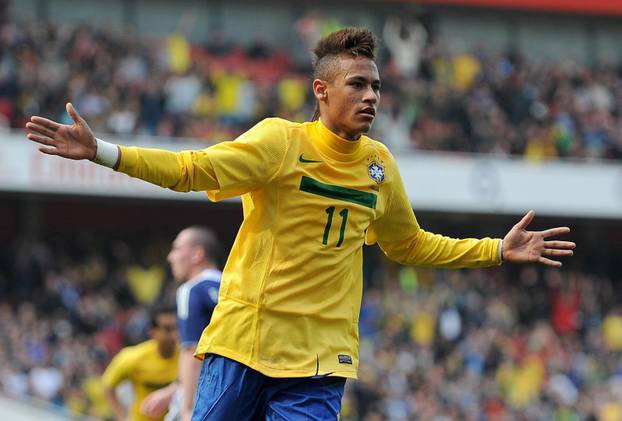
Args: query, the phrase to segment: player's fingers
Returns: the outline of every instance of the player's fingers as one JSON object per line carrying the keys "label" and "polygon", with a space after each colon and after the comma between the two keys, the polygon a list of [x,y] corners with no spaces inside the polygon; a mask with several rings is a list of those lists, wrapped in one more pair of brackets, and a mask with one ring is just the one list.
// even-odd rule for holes
{"label": "player's fingers", "polygon": [[152,413],[152,403],[150,399],[146,399],[142,404],[140,408],[141,413],[147,416],[152,416],[151,411]]}
{"label": "player's fingers", "polygon": [[548,248],[567,249],[572,249],[576,248],[576,244],[574,242],[564,241],[559,241],[555,240],[553,241],[544,241],[544,247]]}
{"label": "player's fingers", "polygon": [[527,212],[527,213],[516,225],[517,227],[521,229],[525,229],[530,223],[533,219],[535,215],[535,211],[531,210]]}
{"label": "player's fingers", "polygon": [[26,128],[31,131],[34,132],[53,138],[55,135],[55,131],[52,130],[41,125],[36,124],[31,122],[30,122],[26,124]]}
{"label": "player's fingers", "polygon": [[166,407],[162,407],[157,400],[150,399],[143,402],[140,409],[141,413],[149,417],[156,418],[160,416],[165,411]]}
{"label": "player's fingers", "polygon": [[543,255],[552,256],[570,256],[574,255],[572,250],[558,249],[551,249],[545,248],[542,252]]}
{"label": "player's fingers", "polygon": [[55,131],[62,126],[60,124],[49,119],[37,116],[33,116],[32,118],[31,116],[31,122],[44,126],[50,129]]}
{"label": "player's fingers", "polygon": [[66,110],[69,115],[75,123],[81,123],[84,121],[83,120],[77,111],[70,102],[66,104]]}
{"label": "player's fingers", "polygon": [[538,259],[538,262],[544,264],[548,266],[555,267],[561,267],[562,265],[562,263],[557,261],[552,260],[545,257],[540,256]]}
{"label": "player's fingers", "polygon": [[544,238],[566,234],[570,232],[570,228],[568,227],[555,227],[557,228],[553,228],[542,231],[540,233],[543,237]]}
{"label": "player's fingers", "polygon": [[57,148],[53,147],[39,147],[39,151],[45,154],[52,155],[59,155],[58,150]]}
{"label": "player's fingers", "polygon": [[41,144],[49,146],[53,146],[55,145],[55,141],[51,138],[47,136],[41,135],[34,133],[28,133],[27,136],[28,139]]}

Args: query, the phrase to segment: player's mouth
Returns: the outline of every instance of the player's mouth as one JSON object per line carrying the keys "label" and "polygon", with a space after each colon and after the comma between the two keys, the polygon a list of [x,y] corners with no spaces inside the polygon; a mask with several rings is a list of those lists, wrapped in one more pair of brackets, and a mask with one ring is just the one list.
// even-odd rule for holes
{"label": "player's mouth", "polygon": [[376,112],[375,108],[371,107],[367,107],[362,110],[358,112],[358,114],[365,117],[365,118],[372,119],[372,120],[375,118]]}

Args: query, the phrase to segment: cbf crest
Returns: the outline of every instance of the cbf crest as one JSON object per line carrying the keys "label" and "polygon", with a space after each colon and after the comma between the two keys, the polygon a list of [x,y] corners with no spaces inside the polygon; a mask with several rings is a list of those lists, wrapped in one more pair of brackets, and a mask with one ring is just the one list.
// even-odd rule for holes
{"label": "cbf crest", "polygon": [[385,178],[385,171],[382,160],[376,155],[374,155],[368,158],[368,173],[371,179],[375,181],[378,184],[382,183]]}

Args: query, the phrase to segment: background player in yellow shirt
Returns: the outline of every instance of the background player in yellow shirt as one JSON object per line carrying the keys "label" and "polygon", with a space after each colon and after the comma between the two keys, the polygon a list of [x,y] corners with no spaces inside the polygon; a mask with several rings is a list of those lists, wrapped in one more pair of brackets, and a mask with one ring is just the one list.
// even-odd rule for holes
{"label": "background player in yellow shirt", "polygon": [[73,159],[89,159],[146,181],[179,191],[206,191],[212,201],[242,195],[245,217],[223,272],[219,303],[197,349],[198,356],[206,357],[200,376],[193,420],[313,419],[332,420],[337,419],[346,378],[356,378],[358,362],[358,320],[362,291],[362,245],[378,243],[388,257],[406,264],[453,268],[493,266],[504,260],[514,262],[537,262],[554,266],[562,265],[549,257],[572,255],[573,242],[545,240],[549,237],[570,232],[565,226],[535,233],[525,230],[535,214],[531,211],[502,239],[453,239],[421,230],[406,195],[395,159],[384,145],[366,136],[374,120],[380,97],[380,82],[375,60],[375,37],[367,29],[349,28],[332,33],[320,41],[315,49],[313,91],[318,103],[313,122],[295,123],[280,119],[266,119],[232,142],[224,142],[200,151],[169,152],[160,150],[117,146],[95,138],[86,123],[69,103],[67,109],[75,124],[66,126],[38,116],[28,123],[28,138],[41,144],[41,152]]}
{"label": "background player in yellow shirt", "polygon": [[[102,377],[106,395],[117,421],[149,421],[162,420],[164,416],[155,418],[142,415],[140,411],[140,406],[143,400],[151,393],[168,385],[177,379],[178,369],[177,326],[176,314],[174,308],[156,307],[151,312],[151,325],[150,333],[151,339],[134,346],[130,346],[123,349],[113,358]],[[132,385],[134,397],[129,414],[116,397],[116,387],[125,380],[129,380]]]}

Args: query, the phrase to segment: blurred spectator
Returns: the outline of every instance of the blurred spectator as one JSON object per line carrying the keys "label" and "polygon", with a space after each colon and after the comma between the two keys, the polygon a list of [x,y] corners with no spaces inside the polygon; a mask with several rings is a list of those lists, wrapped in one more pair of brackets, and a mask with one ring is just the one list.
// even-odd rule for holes
{"label": "blurred spectator", "polygon": [[417,76],[422,53],[428,37],[426,29],[417,20],[407,20],[397,17],[391,17],[386,20],[383,32],[383,39],[391,53],[393,59],[400,75],[405,78],[414,78]]}
{"label": "blurred spectator", "polygon": [[126,274],[129,288],[135,300],[139,303],[145,305],[150,305],[154,303],[161,293],[165,277],[164,269],[159,265],[141,266],[137,265],[133,265],[127,268]]}
{"label": "blurred spectator", "polygon": [[35,396],[48,401],[55,401],[64,382],[63,376],[59,369],[49,363],[44,366],[33,367],[30,371],[30,384]]}
{"label": "blurred spectator", "polygon": [[339,29],[342,25],[337,19],[325,16],[320,10],[310,10],[297,20],[293,25],[299,36],[302,39],[310,58],[312,50],[320,39],[330,33]]}
{"label": "blurred spectator", "polygon": [[621,310],[619,307],[612,310],[605,318],[602,324],[604,344],[608,349],[609,351],[616,352],[622,351],[622,317]]}
{"label": "blurred spectator", "polygon": [[179,115],[190,111],[198,96],[201,90],[201,82],[195,73],[185,71],[171,76],[167,81],[164,87],[166,108],[168,112],[174,115]]}

